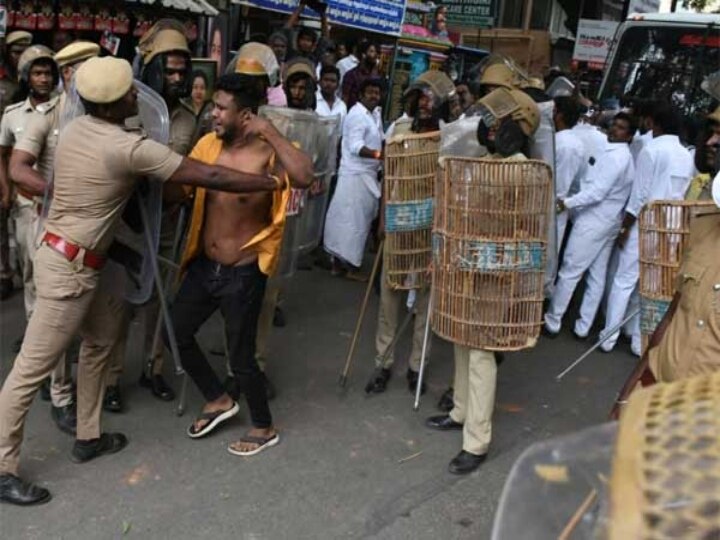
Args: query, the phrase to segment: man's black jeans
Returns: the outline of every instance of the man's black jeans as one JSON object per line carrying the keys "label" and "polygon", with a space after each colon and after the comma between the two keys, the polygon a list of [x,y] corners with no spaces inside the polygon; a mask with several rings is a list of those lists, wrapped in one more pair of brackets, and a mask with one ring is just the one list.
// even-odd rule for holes
{"label": "man's black jeans", "polygon": [[[257,262],[242,266],[223,266],[202,255],[190,264],[170,311],[183,368],[196,384],[208,402],[216,400],[225,393],[225,389],[197,344],[195,336],[201,325],[219,308],[224,320],[231,367],[239,388],[246,397],[254,428],[266,428],[272,426],[272,419],[268,404],[264,379],[255,358],[255,344],[258,318],[262,304],[267,277],[260,271]],[[167,346],[166,334],[164,338]]]}

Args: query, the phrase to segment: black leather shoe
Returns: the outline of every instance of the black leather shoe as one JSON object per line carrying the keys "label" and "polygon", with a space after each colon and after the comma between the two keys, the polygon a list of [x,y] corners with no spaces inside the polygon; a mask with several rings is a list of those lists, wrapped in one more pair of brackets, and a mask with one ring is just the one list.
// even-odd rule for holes
{"label": "black leather shoe", "polygon": [[544,324],[541,328],[541,335],[550,339],[554,339],[558,337],[559,336],[559,332],[552,332],[549,330],[547,328]]}
{"label": "black leather shoe", "polygon": [[0,300],[4,300],[8,298],[12,295],[14,287],[13,286],[13,282],[11,278],[4,278],[0,280]]}
{"label": "black leather shoe", "polygon": [[449,414],[444,415],[438,415],[430,417],[426,419],[425,424],[429,428],[442,431],[459,430],[463,430],[463,424],[455,421],[451,418]]}
{"label": "black leather shoe", "polygon": [[107,454],[113,454],[118,452],[127,446],[129,440],[121,433],[102,433],[99,439],[85,440],[87,441],[76,440],[71,453],[71,460],[76,463],[83,463]]}
{"label": "black leather shoe", "polygon": [[367,384],[365,388],[365,393],[376,393],[374,394],[382,393],[386,390],[388,382],[391,376],[391,369],[376,368]]}
{"label": "black leather shoe", "polygon": [[63,407],[59,407],[51,406],[51,415],[53,420],[59,429],[65,433],[75,436],[77,424],[77,413],[75,402]]}
{"label": "black leather shoe", "polygon": [[448,469],[453,474],[462,475],[471,473],[479,468],[480,465],[485,461],[487,454],[477,455],[462,450],[457,456],[451,460]]}
{"label": "black leather shoe", "polygon": [[[410,392],[415,393],[417,388],[417,386],[419,379],[419,374],[420,373],[408,368],[406,376],[408,383],[408,387]],[[423,381],[421,388],[421,395],[425,394],[427,387],[425,382]]]}
{"label": "black leather shoe", "polygon": [[7,473],[5,474],[0,474],[0,502],[24,506],[42,504],[48,502],[51,498],[50,492],[46,489],[25,481],[12,474]]}
{"label": "black leather shoe", "polygon": [[40,390],[40,396],[43,401],[47,402],[51,401],[51,389],[50,391],[51,384],[51,380],[48,376],[42,383]]}
{"label": "black leather shoe", "polygon": [[437,405],[438,410],[448,413],[451,411],[454,406],[453,395],[453,388],[449,387],[442,395]]}
{"label": "black leather shoe", "polygon": [[175,398],[175,394],[172,388],[167,385],[162,375],[152,375],[151,377],[147,377],[144,372],[142,372],[139,381],[139,385],[145,388],[149,388],[154,396],[164,401],[171,401]]}
{"label": "black leather shoe", "polygon": [[107,386],[103,402],[103,409],[108,412],[115,413],[119,413],[123,411],[123,402],[119,387],[118,385]]}
{"label": "black leather shoe", "polygon": [[273,326],[281,328],[286,326],[286,319],[283,310],[279,307],[275,307],[273,318]]}

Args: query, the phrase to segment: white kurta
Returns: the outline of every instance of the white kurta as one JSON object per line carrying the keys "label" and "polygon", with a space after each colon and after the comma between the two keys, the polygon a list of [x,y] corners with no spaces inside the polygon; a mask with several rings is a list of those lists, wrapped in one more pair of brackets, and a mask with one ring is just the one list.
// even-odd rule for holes
{"label": "white kurta", "polygon": [[381,150],[383,137],[380,109],[370,112],[360,102],[352,107],[345,120],[343,131],[342,154],[338,176],[338,183],[327,214],[324,233],[324,246],[327,252],[357,267],[361,266],[366,241],[373,220],[377,214],[381,192],[378,173],[381,164],[379,160],[360,157],[359,152],[364,147],[373,150]]}
{"label": "white kurta", "polygon": [[[638,217],[643,207],[654,200],[679,200],[683,198],[694,172],[694,164],[692,156],[675,135],[661,135],[646,142],[637,159],[636,175],[626,212]],[[637,222],[631,229],[626,244],[619,252],[618,265],[608,297],[605,328],[602,333],[603,337],[624,319],[632,295],[638,283],[639,275],[639,228]],[[635,317],[632,327],[632,346],[634,352],[639,353],[640,347],[640,332],[639,317]],[[620,333],[615,331],[602,345],[603,350],[608,351],[613,350]]]}
{"label": "white kurta", "polygon": [[545,317],[546,328],[555,334],[560,330],[561,322],[575,289],[583,275],[587,270],[586,289],[580,312],[580,318],[575,325],[575,333],[580,336],[587,336],[597,312],[604,290],[607,266],[622,219],[624,207],[632,188],[634,166],[628,143],[608,143],[603,153],[588,168],[588,172],[582,180],[580,192],[564,201],[567,208],[575,212],[574,226],[569,238],[554,294]]}
{"label": "white kurta", "polygon": [[[592,125],[583,123],[579,123],[571,129],[571,133],[581,141],[585,149],[586,163],[594,162],[599,158],[608,143],[607,138],[599,129]],[[579,180],[571,186],[569,194],[573,195],[579,191],[580,187],[580,181]]]}

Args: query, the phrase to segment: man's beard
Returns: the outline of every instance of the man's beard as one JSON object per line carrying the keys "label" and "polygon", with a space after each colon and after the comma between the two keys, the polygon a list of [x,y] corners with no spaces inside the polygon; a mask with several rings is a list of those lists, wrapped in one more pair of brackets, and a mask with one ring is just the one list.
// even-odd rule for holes
{"label": "man's beard", "polygon": [[237,135],[238,131],[235,126],[229,126],[224,128],[224,132],[218,137],[225,143],[230,143],[236,140]]}
{"label": "man's beard", "polygon": [[185,87],[184,83],[178,83],[168,84],[166,83],[165,87],[164,96],[166,100],[171,101],[176,101],[183,97],[185,92]]}

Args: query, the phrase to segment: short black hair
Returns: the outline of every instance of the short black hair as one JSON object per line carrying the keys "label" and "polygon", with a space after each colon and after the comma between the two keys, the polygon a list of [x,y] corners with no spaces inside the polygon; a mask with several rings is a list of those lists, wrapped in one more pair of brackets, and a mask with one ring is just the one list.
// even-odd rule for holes
{"label": "short black hair", "polygon": [[339,82],[340,78],[340,73],[339,69],[335,66],[323,66],[321,69],[320,74],[320,78],[321,78],[327,74],[333,74],[337,76]]}
{"label": "short black hair", "polygon": [[366,54],[369,48],[373,45],[377,50],[377,44],[369,40],[363,40],[358,43],[357,48],[357,57],[361,57]]}
{"label": "short black hair", "polygon": [[197,69],[199,70],[194,70],[192,73],[192,79],[193,83],[196,78],[201,78],[207,86],[208,82],[208,78],[205,72],[201,70]]}
{"label": "short black hair", "polygon": [[577,123],[581,114],[580,106],[576,98],[569,96],[563,96],[554,98],[556,112],[562,115],[564,121],[567,125],[570,128],[574,127]]}
{"label": "short black hair", "polygon": [[233,73],[222,75],[217,81],[215,87],[215,91],[222,91],[232,94],[235,102],[238,108],[250,108],[255,113],[266,98],[265,92],[263,91],[264,85],[257,84],[260,77],[243,74]]}
{"label": "short black hair", "polygon": [[659,127],[663,134],[668,135],[680,135],[682,128],[682,118],[675,107],[667,103],[661,102],[656,102],[654,109],[650,112],[649,117],[652,119],[653,125]]}
{"label": "short black hair", "polygon": [[318,38],[316,32],[312,29],[304,26],[299,28],[297,36],[298,40],[303,37],[307,37],[311,39],[313,43],[316,43]]}
{"label": "short black hair", "polygon": [[379,78],[374,77],[370,77],[362,81],[359,88],[359,95],[363,95],[365,91],[368,87],[376,87],[382,92],[384,88],[384,82]]}
{"label": "short black hair", "polygon": [[623,120],[627,122],[629,127],[629,131],[632,136],[634,136],[637,129],[637,122],[635,118],[631,115],[625,112],[619,112],[613,116],[613,121],[618,120]]}

